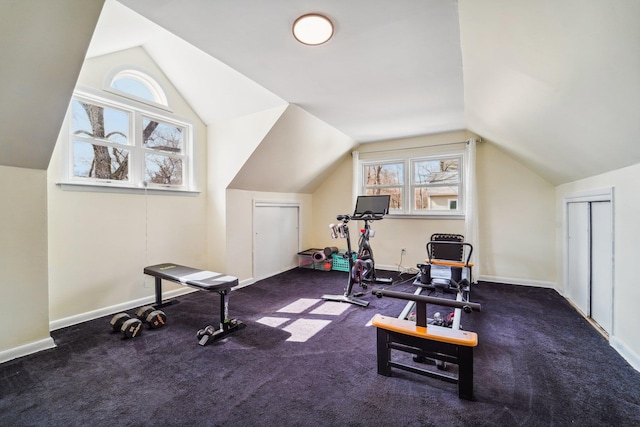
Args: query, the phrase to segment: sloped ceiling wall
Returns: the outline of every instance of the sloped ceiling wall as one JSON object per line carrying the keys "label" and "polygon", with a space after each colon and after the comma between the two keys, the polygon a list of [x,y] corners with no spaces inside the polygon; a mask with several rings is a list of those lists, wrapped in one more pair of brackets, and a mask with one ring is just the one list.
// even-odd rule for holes
{"label": "sloped ceiling wall", "polygon": [[640,109],[637,104],[640,97],[640,3],[636,0],[561,0],[516,1],[508,0],[460,0],[459,7],[464,73],[466,119],[470,130],[494,142],[554,184],[569,182],[640,162]]}
{"label": "sloped ceiling wall", "polygon": [[0,73],[0,165],[43,170],[47,169],[67,107],[103,4],[105,0],[89,0],[81,1],[69,0],[43,1],[1,0],[0,5],[0,51],[2,55]]}
{"label": "sloped ceiling wall", "polygon": [[287,109],[287,105],[280,107],[275,107],[271,109],[232,119],[218,122],[208,128],[209,151],[208,176],[211,191],[226,189],[236,176],[245,166],[246,160],[251,157],[254,152],[264,140],[275,124],[282,116]]}
{"label": "sloped ceiling wall", "polygon": [[283,113],[256,149],[247,160],[228,188],[256,191],[295,193],[311,193],[331,172],[339,159],[348,153],[357,144],[354,140],[323,122],[299,107],[292,104]]}
{"label": "sloped ceiling wall", "polygon": [[285,107],[288,103],[217,59],[205,53],[193,45],[114,0],[107,0],[97,26],[87,54],[88,58],[95,57],[140,46],[145,50],[190,105],[207,125],[218,122],[245,116],[276,107]]}

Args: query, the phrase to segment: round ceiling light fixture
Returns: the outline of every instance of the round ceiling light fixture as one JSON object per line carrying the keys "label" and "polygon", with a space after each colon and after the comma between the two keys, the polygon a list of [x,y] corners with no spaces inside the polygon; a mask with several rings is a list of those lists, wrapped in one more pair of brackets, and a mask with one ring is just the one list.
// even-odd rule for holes
{"label": "round ceiling light fixture", "polygon": [[324,16],[316,13],[312,13],[301,16],[295,20],[292,29],[294,36],[300,43],[313,46],[325,43],[332,37],[334,29],[331,20]]}

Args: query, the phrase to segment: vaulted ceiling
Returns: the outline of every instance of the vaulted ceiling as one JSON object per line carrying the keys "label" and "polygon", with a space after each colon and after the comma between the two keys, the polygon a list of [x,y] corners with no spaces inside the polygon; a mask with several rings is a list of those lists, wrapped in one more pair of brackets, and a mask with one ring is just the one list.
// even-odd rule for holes
{"label": "vaulted ceiling", "polygon": [[[86,48],[89,58],[142,45],[207,125],[292,103],[359,143],[467,128],[497,145],[556,185],[640,162],[640,145],[635,141],[640,130],[640,25],[640,3],[636,0],[543,0],[532,2],[505,0],[234,0],[107,0],[94,35],[100,0],[85,1],[57,0],[55,8],[44,3],[9,0],[0,3],[1,36],[0,51],[7,60],[0,70],[0,128],[0,165],[47,168],[46,153],[51,152]],[[291,25],[298,16],[310,12],[324,12],[337,26],[330,42],[314,47],[300,45],[291,36]],[[32,111],[37,111],[41,126],[33,126]],[[38,148],[24,149],[25,142]]]}

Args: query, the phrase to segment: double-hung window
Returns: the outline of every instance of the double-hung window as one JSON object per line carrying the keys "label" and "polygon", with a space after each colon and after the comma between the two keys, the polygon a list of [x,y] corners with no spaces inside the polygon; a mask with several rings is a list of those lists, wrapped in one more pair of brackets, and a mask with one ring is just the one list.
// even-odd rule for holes
{"label": "double-hung window", "polygon": [[132,113],[123,109],[109,107],[102,103],[84,98],[75,97],[72,102],[72,116],[70,158],[72,162],[72,178],[129,182],[131,175],[131,158],[132,144],[131,131]]}
{"label": "double-hung window", "polygon": [[445,153],[387,158],[379,156],[369,159],[365,158],[367,153],[362,153],[365,159],[359,161],[360,174],[359,193],[365,195],[376,195],[381,194],[390,195],[390,214],[395,215],[418,216],[426,217],[433,216],[462,216],[464,203],[463,176],[464,155],[462,151]]}

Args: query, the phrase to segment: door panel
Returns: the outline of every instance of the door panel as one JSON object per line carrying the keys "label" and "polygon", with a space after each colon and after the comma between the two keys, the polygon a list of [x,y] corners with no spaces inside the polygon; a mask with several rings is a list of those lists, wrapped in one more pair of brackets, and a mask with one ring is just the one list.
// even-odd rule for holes
{"label": "door panel", "polygon": [[592,252],[591,277],[591,316],[607,333],[611,332],[613,272],[612,270],[613,260],[612,222],[611,207],[611,202],[591,202],[591,248]]}
{"label": "door panel", "polygon": [[568,280],[567,284],[566,297],[574,303],[586,316],[590,315],[589,308],[590,252],[589,207],[589,203],[567,203],[568,219]]}
{"label": "door panel", "polygon": [[257,205],[254,210],[254,268],[253,277],[257,280],[272,276],[298,266],[297,255],[299,251],[299,206],[285,206]]}

